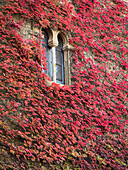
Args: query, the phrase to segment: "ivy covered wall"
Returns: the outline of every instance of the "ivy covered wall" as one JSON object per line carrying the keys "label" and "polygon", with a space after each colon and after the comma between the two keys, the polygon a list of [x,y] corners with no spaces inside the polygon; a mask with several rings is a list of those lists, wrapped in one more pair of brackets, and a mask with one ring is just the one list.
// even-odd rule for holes
{"label": "ivy covered wall", "polygon": [[[128,111],[127,104],[128,100],[127,95],[128,82],[127,81],[127,70],[128,66],[127,57],[127,3],[116,0],[111,1],[85,0],[74,0],[69,2],[66,0],[61,1],[47,0],[2,0],[0,4],[0,86],[0,169],[82,169],[116,169],[122,170],[127,169],[127,115]],[[61,87],[53,82],[50,87],[46,81],[47,76],[42,70],[40,63],[41,59],[46,70],[46,64],[45,49],[42,49],[41,43],[42,35],[37,32],[41,27],[45,28],[50,27],[68,32],[72,35],[70,39],[70,44],[74,49],[71,59],[72,67],[72,86],[65,86]],[[26,30],[26,37],[21,35]],[[27,39],[27,34],[30,34]]]}

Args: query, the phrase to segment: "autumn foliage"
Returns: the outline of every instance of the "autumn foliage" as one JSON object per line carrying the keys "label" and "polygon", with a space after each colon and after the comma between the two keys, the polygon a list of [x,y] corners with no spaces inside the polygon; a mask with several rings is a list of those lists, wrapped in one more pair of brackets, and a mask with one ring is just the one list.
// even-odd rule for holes
{"label": "autumn foliage", "polygon": [[[89,169],[103,169],[122,170],[127,169],[127,161],[128,157],[127,144],[127,115],[128,111],[127,104],[128,100],[127,95],[128,84],[127,79],[127,74],[128,64],[126,56],[128,52],[127,25],[127,4],[117,0],[102,0],[101,2],[97,0],[73,0],[72,3],[65,0],[61,2],[58,0],[3,0],[0,4],[0,169],[39,169],[46,167],[49,169],[80,169],[84,170]],[[42,67],[39,61],[42,61],[43,69],[46,69],[46,63],[45,50],[41,46],[41,35],[26,40],[20,33],[23,25],[26,21],[33,21],[38,28],[52,27],[63,30],[71,33],[70,44],[74,49],[71,56],[72,70],[72,84],[70,87],[66,86],[61,87],[54,83],[50,86],[47,85],[46,79],[47,75],[42,71]]]}

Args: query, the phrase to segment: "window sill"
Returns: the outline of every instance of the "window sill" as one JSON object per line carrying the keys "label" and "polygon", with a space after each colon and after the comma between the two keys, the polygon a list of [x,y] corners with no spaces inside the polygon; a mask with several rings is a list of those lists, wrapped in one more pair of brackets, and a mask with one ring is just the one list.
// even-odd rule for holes
{"label": "window sill", "polygon": [[62,87],[66,84],[63,84],[57,83],[53,81],[48,80],[46,81],[48,86],[52,86],[52,84],[56,85],[55,84],[59,86],[60,87]]}

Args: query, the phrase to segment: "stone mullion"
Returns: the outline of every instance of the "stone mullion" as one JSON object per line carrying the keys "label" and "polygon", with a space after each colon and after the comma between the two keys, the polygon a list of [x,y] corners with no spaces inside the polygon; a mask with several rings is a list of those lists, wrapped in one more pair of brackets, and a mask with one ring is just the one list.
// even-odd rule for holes
{"label": "stone mullion", "polygon": [[52,47],[52,66],[53,76],[53,80],[56,84],[56,48],[54,47]]}

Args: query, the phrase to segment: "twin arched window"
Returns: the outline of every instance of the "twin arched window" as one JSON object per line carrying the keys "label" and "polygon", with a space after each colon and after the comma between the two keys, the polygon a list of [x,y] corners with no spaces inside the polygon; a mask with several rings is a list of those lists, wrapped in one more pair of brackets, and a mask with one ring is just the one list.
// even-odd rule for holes
{"label": "twin arched window", "polygon": [[49,76],[51,80],[61,84],[64,84],[65,83],[64,68],[64,60],[63,45],[63,41],[60,35],[58,35],[58,46],[56,47],[50,47],[48,44],[48,37],[49,39],[47,32],[44,30],[43,29],[44,39],[42,41],[42,46],[45,47],[46,52],[47,64],[47,70],[45,70],[45,73]]}

